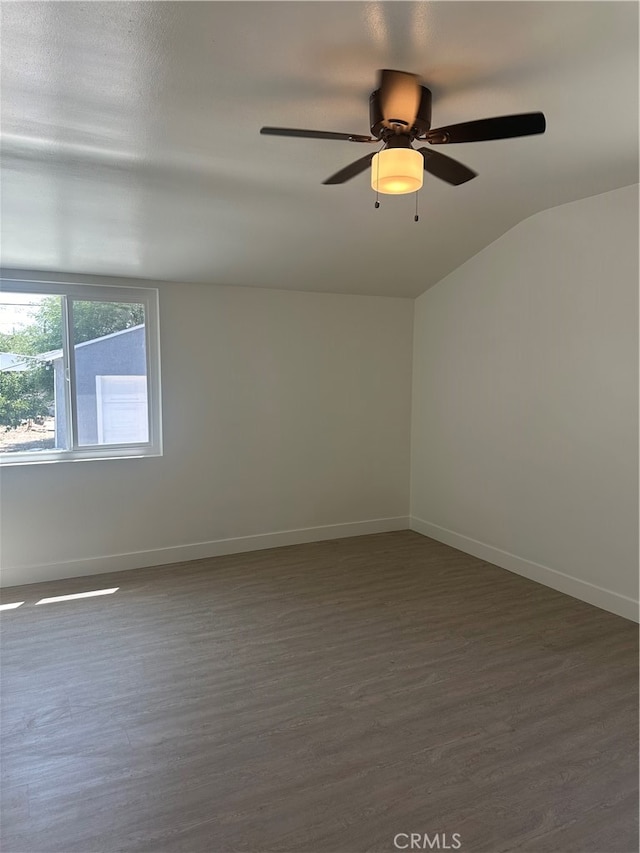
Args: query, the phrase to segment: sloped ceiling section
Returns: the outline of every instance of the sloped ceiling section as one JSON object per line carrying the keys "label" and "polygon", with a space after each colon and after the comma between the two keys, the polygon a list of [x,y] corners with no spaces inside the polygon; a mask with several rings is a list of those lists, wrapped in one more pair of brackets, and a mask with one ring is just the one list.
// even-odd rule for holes
{"label": "sloped ceiling section", "polygon": [[[2,260],[5,267],[306,290],[412,296],[420,293],[525,217],[549,207],[638,181],[638,4],[631,2],[317,2],[103,3],[5,2],[2,35]],[[342,186],[322,186],[325,178],[366,151],[348,142],[260,137],[262,124],[369,133],[368,97],[383,66],[416,72],[433,91],[434,127],[499,114],[543,110],[549,123],[546,135],[439,148],[480,173],[475,180],[456,188],[427,175],[419,196],[420,222],[414,223],[414,196],[385,197],[376,211],[367,173]]]}

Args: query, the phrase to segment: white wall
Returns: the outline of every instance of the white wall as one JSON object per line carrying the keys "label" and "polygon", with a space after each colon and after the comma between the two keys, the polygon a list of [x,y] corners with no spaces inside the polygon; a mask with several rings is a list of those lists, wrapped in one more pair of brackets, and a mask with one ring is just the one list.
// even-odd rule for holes
{"label": "white wall", "polygon": [[[148,565],[309,540],[408,527],[409,505],[409,451],[413,300],[180,284],[160,286],[164,445],[163,458],[46,464],[3,469],[1,496],[3,585]],[[271,535],[280,531],[299,531],[285,536]]]}
{"label": "white wall", "polygon": [[415,307],[412,438],[412,512],[414,529],[630,618],[637,615],[638,579],[638,187],[628,187],[551,209],[525,220],[422,295]]}
{"label": "white wall", "polygon": [[0,486],[3,585],[197,558],[220,553],[406,527],[409,522],[409,426],[411,417],[412,319],[415,312],[411,460],[411,523],[414,529],[615,612],[635,617],[638,580],[638,206],[637,187],[629,187],[546,211],[524,221],[419,298],[413,300],[160,283],[165,456],[161,458],[40,465],[3,469]]}

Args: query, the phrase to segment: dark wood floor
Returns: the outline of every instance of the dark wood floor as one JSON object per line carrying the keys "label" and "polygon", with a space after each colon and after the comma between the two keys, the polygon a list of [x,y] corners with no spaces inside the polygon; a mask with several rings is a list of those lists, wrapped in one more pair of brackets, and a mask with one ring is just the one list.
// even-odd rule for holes
{"label": "dark wood floor", "polygon": [[[4,590],[3,601],[26,600],[24,607],[1,613],[2,669],[2,848],[4,853],[227,852],[355,853],[394,850],[394,835],[415,832],[452,844],[458,832],[463,853],[529,851],[561,853],[629,853],[637,851],[637,628],[634,624],[408,531],[296,546],[176,565]],[[120,586],[113,596],[34,606],[41,596]]]}

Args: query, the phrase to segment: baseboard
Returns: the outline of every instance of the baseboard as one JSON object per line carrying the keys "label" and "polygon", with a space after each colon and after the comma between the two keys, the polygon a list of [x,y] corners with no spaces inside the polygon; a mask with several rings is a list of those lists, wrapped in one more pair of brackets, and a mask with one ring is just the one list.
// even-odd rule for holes
{"label": "baseboard", "polygon": [[408,529],[410,518],[403,516],[304,528],[209,541],[135,552],[36,565],[0,568],[0,586],[5,587],[154,566],[298,544]]}
{"label": "baseboard", "polygon": [[622,595],[537,563],[530,561],[508,552],[448,529],[412,516],[409,527],[416,532],[515,573],[625,618],[639,622],[639,602],[629,597]]}

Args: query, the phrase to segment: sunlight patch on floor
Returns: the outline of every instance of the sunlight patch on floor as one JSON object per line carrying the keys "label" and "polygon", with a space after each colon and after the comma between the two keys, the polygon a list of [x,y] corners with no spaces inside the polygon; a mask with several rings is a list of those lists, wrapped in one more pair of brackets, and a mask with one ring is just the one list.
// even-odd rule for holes
{"label": "sunlight patch on floor", "polygon": [[34,603],[37,605],[48,603],[98,596],[112,594],[116,592],[119,588],[111,588],[109,589],[105,589],[67,595],[44,598]]}

